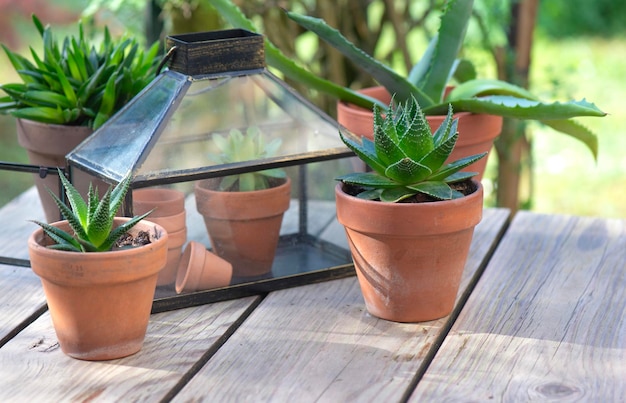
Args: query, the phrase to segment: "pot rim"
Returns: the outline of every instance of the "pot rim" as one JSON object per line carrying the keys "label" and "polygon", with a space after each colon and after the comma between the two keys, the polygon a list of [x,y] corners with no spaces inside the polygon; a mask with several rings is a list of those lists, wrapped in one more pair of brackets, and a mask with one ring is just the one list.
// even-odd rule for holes
{"label": "pot rim", "polygon": [[[383,233],[391,233],[401,236],[414,233],[414,229],[419,228],[422,233],[431,233],[452,232],[477,225],[482,218],[483,202],[483,187],[481,183],[472,177],[472,181],[477,188],[474,192],[462,198],[421,203],[390,203],[360,199],[346,193],[343,189],[343,182],[339,182],[335,187],[337,218],[341,224],[357,231],[374,233],[379,231]],[[454,221],[452,212],[466,208],[470,213],[462,220]],[[392,210],[398,214],[386,215],[386,221],[375,221],[373,217],[386,210]],[[439,230],[435,226],[445,226],[446,230]],[[369,217],[364,221],[362,217]]]}

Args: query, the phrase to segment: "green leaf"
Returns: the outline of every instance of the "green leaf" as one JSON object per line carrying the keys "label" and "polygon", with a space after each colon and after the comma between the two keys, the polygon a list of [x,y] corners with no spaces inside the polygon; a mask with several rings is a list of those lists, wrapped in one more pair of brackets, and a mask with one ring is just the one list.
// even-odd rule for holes
{"label": "green leaf", "polygon": [[429,181],[443,181],[455,173],[479,160],[487,155],[486,151],[485,153],[478,154],[462,158],[446,165],[429,177]]}
{"label": "green leaf", "polygon": [[416,194],[417,192],[406,187],[399,187],[391,189],[384,189],[380,194],[380,200],[383,202],[396,203],[406,199]]}
{"label": "green leaf", "polygon": [[378,158],[373,142],[364,137],[361,139],[361,143],[359,143],[352,138],[347,136],[340,129],[340,136],[343,142],[362,160],[372,169],[383,176],[386,168],[384,164],[382,164]]}
{"label": "green leaf", "polygon": [[399,184],[406,185],[424,180],[431,175],[432,171],[429,167],[408,158],[405,158],[388,166],[385,172],[385,176],[389,177]]}
{"label": "green leaf", "polygon": [[445,88],[449,80],[452,68],[463,44],[468,25],[472,11],[473,4],[473,0],[451,0],[446,3],[446,8],[441,18],[441,24],[438,33],[438,38],[435,51],[435,55],[432,59],[429,71],[421,81],[416,85],[433,101],[430,103],[423,103],[419,97],[417,98],[423,108],[427,108],[434,103],[441,102]]}
{"label": "green leaf", "polygon": [[601,117],[607,115],[594,105],[585,100],[577,101],[546,103],[509,96],[499,96],[495,95],[480,98],[476,98],[453,101],[451,104],[456,112],[465,111],[475,113],[483,113],[519,119],[552,120],[560,120],[567,119],[578,116],[586,116]]}
{"label": "green leaf", "polygon": [[408,187],[414,190],[425,194],[440,200],[447,200],[456,198],[463,197],[463,194],[450,188],[445,182],[439,181],[427,181],[429,182],[424,182],[414,185]]}
{"label": "green leaf", "polygon": [[42,227],[43,231],[58,245],[51,245],[51,248],[72,251],[80,252],[81,250],[80,244],[68,233],[52,225],[35,220],[30,221]]}
{"label": "green leaf", "polygon": [[457,100],[461,100],[490,95],[508,95],[520,98],[532,100],[538,100],[538,98],[527,90],[519,86],[499,80],[489,79],[477,79],[468,81],[455,86],[445,99],[449,102]]}
{"label": "green leaf", "polygon": [[70,182],[65,176],[65,174],[59,169],[57,171],[63,187],[67,196],[69,202],[74,215],[77,217],[81,225],[81,226],[85,226],[88,221],[89,212],[87,204],[78,191]]}
{"label": "green leaf", "polygon": [[365,71],[373,77],[382,85],[386,87],[389,91],[403,101],[414,95],[422,105],[428,106],[434,103],[432,99],[424,92],[389,67],[383,64],[364,52],[343,36],[340,32],[326,24],[323,20],[286,11],[287,16],[305,28],[315,33],[322,39],[337,49],[354,63],[356,66]]}
{"label": "green leaf", "polygon": [[110,234],[113,221],[113,217],[110,216],[111,191],[107,190],[97,207],[93,215],[89,217],[88,223],[86,228],[87,238],[97,249],[103,244]]}
{"label": "green leaf", "polygon": [[391,188],[398,187],[398,183],[384,176],[380,175],[376,173],[368,172],[355,172],[349,174],[340,176],[336,179],[345,183],[367,187],[386,188]]}
{"label": "green leaf", "polygon": [[39,122],[57,124],[64,124],[65,122],[63,112],[60,108],[38,107],[28,107],[26,108],[21,108],[11,111],[12,115],[18,118],[37,121]]}

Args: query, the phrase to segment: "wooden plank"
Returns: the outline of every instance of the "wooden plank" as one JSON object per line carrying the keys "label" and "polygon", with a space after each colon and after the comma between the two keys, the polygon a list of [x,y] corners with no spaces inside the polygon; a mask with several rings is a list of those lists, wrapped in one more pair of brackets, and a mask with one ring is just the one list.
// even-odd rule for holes
{"label": "wooden plank", "polygon": [[46,304],[45,299],[39,278],[28,268],[4,265],[0,265],[0,347],[14,335],[14,334],[31,321],[44,310]]}
{"label": "wooden plank", "polygon": [[[181,391],[175,400],[238,401],[242,400],[273,401],[342,401],[365,400],[389,401],[402,395],[435,342],[446,319],[418,324],[400,324],[374,318],[366,312],[356,278],[338,280],[278,291],[271,293],[209,362]],[[508,210],[486,210],[484,219],[476,231],[462,287],[469,284],[482,259],[496,241],[508,218]]]}
{"label": "wooden plank", "polygon": [[410,401],[581,401],[608,402],[623,401],[626,391],[626,220],[541,215],[519,212],[447,338],[412,396]]}
{"label": "wooden plank", "polygon": [[[45,309],[45,300],[39,279],[29,268],[0,264],[0,319],[0,346],[13,336],[13,333],[17,331],[34,316]],[[32,219],[44,220],[44,215],[35,186],[31,188],[4,206],[0,210],[0,223],[2,223],[2,230],[0,234],[0,256],[18,259],[28,259],[27,239],[38,227],[27,220]]]}
{"label": "wooden plank", "polygon": [[165,398],[199,361],[206,360],[207,352],[219,345],[223,336],[228,333],[231,326],[237,326],[247,310],[256,305],[259,296],[152,315],[143,348],[139,353],[122,359],[102,362],[90,362],[73,359],[63,354],[58,345],[49,315],[45,314],[0,349],[0,401],[24,402],[99,401],[111,402],[122,401],[138,401],[154,402]]}
{"label": "wooden plank", "polygon": [[27,241],[30,234],[38,228],[37,225],[27,220],[36,220],[45,221],[45,217],[35,186],[31,188],[18,196],[0,209],[0,223],[2,223],[2,231],[0,235],[2,242],[0,242],[0,256],[23,259],[28,259]]}

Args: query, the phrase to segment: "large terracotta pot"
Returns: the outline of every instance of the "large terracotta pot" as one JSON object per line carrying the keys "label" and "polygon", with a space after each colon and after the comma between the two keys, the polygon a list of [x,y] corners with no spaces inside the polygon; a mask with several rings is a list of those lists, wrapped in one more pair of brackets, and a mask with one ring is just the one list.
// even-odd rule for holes
{"label": "large terracotta pot", "polygon": [[[85,360],[106,360],[124,357],[135,353],[141,349],[147,328],[159,272],[165,265],[168,235],[163,228],[151,222],[142,221],[129,231],[135,235],[141,230],[150,232],[151,243],[140,247],[105,252],[87,253],[60,251],[47,248],[52,242],[40,228],[29,237],[28,244],[32,270],[40,277],[52,320],[62,351],[72,357]],[[64,230],[70,231],[66,220],[51,224]],[[115,226],[119,225],[130,218],[115,218]]]}
{"label": "large terracotta pot", "polygon": [[423,203],[388,203],[360,199],[346,194],[343,189],[344,183],[339,183],[335,189],[338,220],[345,228],[354,264],[367,309],[372,315],[388,320],[400,322],[417,322],[433,320],[448,315],[453,309],[475,227],[482,217],[483,199],[483,189],[478,181],[473,181],[477,189],[471,194],[460,199]]}
{"label": "large terracotta pot", "polygon": [[203,216],[213,250],[219,256],[231,263],[233,267],[233,277],[251,277],[262,276],[270,273],[278,243],[284,212],[289,208],[290,198],[291,181],[288,177],[282,185],[262,190],[243,192],[227,192],[214,190],[217,186],[219,180],[211,179],[197,182],[195,188],[196,203],[198,212]]}
{"label": "large terracotta pot", "polygon": [[[453,161],[465,157],[485,152],[490,153],[494,141],[500,134],[502,126],[502,117],[498,116],[482,114],[474,114],[467,112],[454,113],[454,117],[459,119],[458,130],[460,134],[455,148],[450,156],[448,161]],[[373,139],[373,111],[341,101],[337,105],[337,118],[339,123],[355,134]],[[362,90],[359,92],[380,100],[386,104],[390,104],[391,96],[385,88],[381,86]],[[463,169],[469,172],[478,172],[477,179],[481,180],[484,174],[488,156]],[[446,116],[425,116],[433,132],[442,124]]]}
{"label": "large terracotta pot", "polygon": [[[18,118],[16,123],[18,142],[27,152],[30,164],[45,167],[60,167],[65,168],[67,164],[65,156],[91,134],[93,130],[86,126],[71,126],[41,123]],[[60,213],[53,200],[46,190],[48,188],[59,196],[59,177],[55,174],[51,174],[42,179],[39,175],[34,175],[36,185],[47,221],[52,222],[58,221],[61,217]],[[73,184],[82,194],[86,194],[88,184],[84,185]]]}
{"label": "large terracotta pot", "polygon": [[147,219],[160,225],[167,231],[169,236],[167,262],[164,268],[159,274],[157,285],[160,286],[170,285],[175,282],[183,247],[187,240],[186,212],[184,203],[185,201],[185,194],[179,190],[164,188],[143,188],[134,190],[132,194],[133,202],[133,215],[140,215],[152,210]]}

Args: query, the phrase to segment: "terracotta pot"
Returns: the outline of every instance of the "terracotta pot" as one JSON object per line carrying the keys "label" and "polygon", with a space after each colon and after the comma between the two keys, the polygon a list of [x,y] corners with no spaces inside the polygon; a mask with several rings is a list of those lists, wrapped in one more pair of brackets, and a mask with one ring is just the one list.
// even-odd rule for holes
{"label": "terracotta pot", "polygon": [[133,190],[132,194],[133,200],[133,214],[138,215],[153,210],[147,219],[165,228],[169,235],[167,261],[165,267],[159,274],[157,285],[161,286],[173,284],[175,281],[183,246],[187,239],[186,214],[184,203],[185,197],[184,193],[173,189],[161,188],[144,188]]}
{"label": "terracotta pot", "polygon": [[184,200],[185,202],[185,193],[176,190],[164,188],[141,188],[132,191],[133,203],[133,215],[140,215],[154,208],[154,210],[150,215],[150,219],[157,217],[168,217],[179,214],[185,211]]}
{"label": "terracotta pot", "polygon": [[[162,227],[147,221],[142,221],[130,231],[135,234],[142,230],[150,232],[152,243],[140,247],[99,253],[83,253],[54,250],[44,247],[52,242],[39,228],[29,238],[28,244],[32,270],[40,277],[54,326],[62,351],[72,357],[85,360],[106,360],[124,357],[135,353],[141,349],[147,328],[158,274],[165,264],[168,235]],[[51,224],[67,231],[69,227],[66,221]],[[115,226],[119,225],[130,218],[115,218]]]}
{"label": "terracotta pot", "polygon": [[230,262],[233,266],[233,277],[250,277],[270,274],[278,243],[280,230],[284,213],[289,207],[291,182],[288,177],[286,182],[279,186],[263,190],[244,192],[228,192],[212,190],[217,187],[218,180],[212,179],[197,182],[195,188],[196,203],[198,212],[203,216],[212,247],[216,254]]}
{"label": "terracotta pot", "polygon": [[[67,164],[65,156],[93,132],[91,128],[84,126],[70,126],[42,123],[18,118],[16,123],[18,142],[27,152],[30,164],[45,167],[60,167],[65,168]],[[60,220],[61,215],[53,200],[46,190],[48,188],[59,196],[59,177],[55,174],[51,174],[42,179],[39,175],[34,175],[36,185],[47,221],[52,222]],[[74,183],[75,187],[85,196],[88,188],[88,183],[80,184]],[[102,189],[107,189],[102,181]]]}
{"label": "terracotta pot", "polygon": [[467,196],[459,199],[426,203],[387,203],[359,199],[344,193],[342,182],[335,189],[338,220],[345,228],[357,275],[367,309],[374,316],[397,322],[417,322],[433,320],[448,315],[453,308],[467,257],[475,226],[482,217],[483,189],[478,181],[474,181],[478,190]]}
{"label": "terracotta pot", "polygon": [[176,292],[179,293],[213,289],[228,286],[231,281],[233,268],[230,263],[209,251],[206,248],[203,244],[195,241],[190,241],[187,246],[180,260],[176,282]]}
{"label": "terracotta pot", "polygon": [[[499,136],[502,126],[502,117],[498,116],[482,114],[474,114],[467,112],[454,113],[454,117],[459,119],[458,130],[460,134],[455,148],[447,161],[453,161],[465,157],[485,152],[490,152],[494,141]],[[358,135],[373,139],[373,111],[344,102],[337,102],[337,109],[338,122],[352,132]],[[391,95],[383,86],[370,88],[359,91],[364,94],[380,100],[388,105],[391,100]],[[481,180],[484,174],[488,156],[463,169],[465,171],[478,172],[477,179]],[[446,116],[425,116],[433,132],[439,127]]]}

